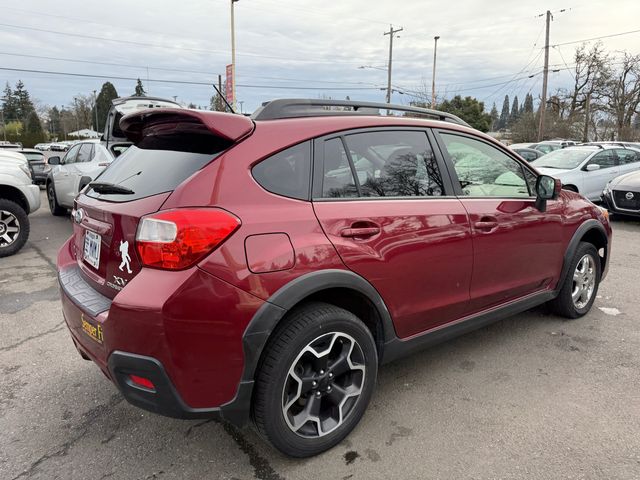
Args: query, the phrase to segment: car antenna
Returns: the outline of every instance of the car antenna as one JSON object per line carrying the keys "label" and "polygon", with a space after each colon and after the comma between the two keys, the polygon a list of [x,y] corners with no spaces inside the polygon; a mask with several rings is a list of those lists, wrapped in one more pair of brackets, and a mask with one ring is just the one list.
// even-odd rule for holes
{"label": "car antenna", "polygon": [[226,98],[223,96],[221,92],[215,84],[212,84],[213,88],[215,89],[217,93],[224,102],[228,108],[230,112],[234,114],[236,113],[233,109],[231,105],[227,102]]}

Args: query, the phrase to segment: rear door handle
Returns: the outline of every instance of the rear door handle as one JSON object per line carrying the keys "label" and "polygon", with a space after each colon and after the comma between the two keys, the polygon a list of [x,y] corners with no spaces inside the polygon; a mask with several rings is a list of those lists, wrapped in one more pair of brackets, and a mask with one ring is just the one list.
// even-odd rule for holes
{"label": "rear door handle", "polygon": [[347,228],[343,229],[340,233],[342,237],[368,237],[373,236],[381,232],[379,227],[361,227],[359,228]]}
{"label": "rear door handle", "polygon": [[482,217],[479,221],[474,223],[475,229],[485,232],[490,232],[498,227],[498,221],[494,217],[490,217]]}

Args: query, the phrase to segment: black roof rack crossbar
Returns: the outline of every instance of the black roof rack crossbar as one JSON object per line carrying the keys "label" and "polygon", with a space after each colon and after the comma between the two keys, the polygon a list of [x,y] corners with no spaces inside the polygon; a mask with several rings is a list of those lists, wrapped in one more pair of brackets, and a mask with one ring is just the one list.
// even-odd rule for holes
{"label": "black roof rack crossbar", "polygon": [[[430,109],[411,106],[371,102],[364,102],[349,100],[315,99],[279,99],[264,103],[252,115],[252,120],[269,120],[290,118],[345,115],[380,115],[380,110],[398,111],[419,114],[465,126],[470,126],[458,117],[452,114]],[[347,110],[330,109],[326,107],[347,107]]]}

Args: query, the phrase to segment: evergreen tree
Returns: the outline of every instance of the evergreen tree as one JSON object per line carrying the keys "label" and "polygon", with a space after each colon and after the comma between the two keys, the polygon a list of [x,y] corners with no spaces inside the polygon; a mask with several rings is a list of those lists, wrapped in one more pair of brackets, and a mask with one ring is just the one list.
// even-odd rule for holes
{"label": "evergreen tree", "polygon": [[5,124],[18,119],[18,114],[16,104],[16,100],[13,92],[8,82],[7,83],[2,95],[3,97],[3,101],[2,108]]}
{"label": "evergreen tree", "polygon": [[473,127],[483,132],[489,131],[491,127],[491,119],[490,114],[485,113],[484,108],[484,103],[472,97],[468,96],[463,98],[459,95],[450,100],[446,100],[438,105],[438,110],[451,113],[463,119]]}
{"label": "evergreen tree", "polygon": [[147,95],[145,91],[142,83],[140,79],[141,78],[138,78],[133,96],[139,97],[143,97]]}
{"label": "evergreen tree", "polygon": [[499,119],[499,115],[496,106],[495,101],[490,112],[491,122],[491,130],[494,131],[497,129]]}
{"label": "evergreen tree", "polygon": [[104,130],[108,112],[112,104],[112,100],[118,98],[118,94],[114,86],[111,82],[105,82],[102,87],[96,99],[95,105],[92,111],[92,119],[96,119],[96,109],[97,111],[97,122],[96,131],[101,132]]}
{"label": "evergreen tree", "polygon": [[25,123],[28,116],[34,110],[34,106],[31,100],[28,92],[25,87],[23,82],[20,79],[16,84],[15,88],[13,92],[13,96],[15,103],[16,109],[17,119]]}
{"label": "evergreen tree", "polygon": [[506,128],[509,118],[510,113],[509,106],[509,97],[510,96],[506,95],[505,96],[501,113],[499,118],[498,125],[498,130]]}
{"label": "evergreen tree", "polygon": [[533,98],[532,94],[528,93],[525,98],[525,99],[523,107],[523,112],[526,113],[533,113]]}
{"label": "evergreen tree", "polygon": [[510,126],[517,121],[517,120],[519,116],[519,104],[517,95],[513,98],[513,102],[511,110],[509,117],[508,125]]}
{"label": "evergreen tree", "polygon": [[32,135],[43,135],[43,130],[41,122],[35,110],[31,110],[26,119],[25,124],[25,133]]}

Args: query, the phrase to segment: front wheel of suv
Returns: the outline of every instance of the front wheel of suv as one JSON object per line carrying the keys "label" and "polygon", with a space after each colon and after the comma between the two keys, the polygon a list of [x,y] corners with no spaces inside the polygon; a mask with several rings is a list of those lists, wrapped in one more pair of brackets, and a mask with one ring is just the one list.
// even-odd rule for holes
{"label": "front wheel of suv", "polygon": [[29,236],[30,228],[29,220],[26,212],[21,206],[14,202],[6,199],[0,199],[0,257],[4,257],[15,254],[23,247]]}
{"label": "front wheel of suv", "polygon": [[309,457],[320,453],[336,445],[354,429],[366,410],[374,389],[377,373],[378,360],[375,342],[370,332],[363,322],[350,312],[332,305],[317,302],[308,304],[294,311],[274,333],[267,346],[257,375],[253,407],[253,418],[258,432],[284,454],[295,457]]}
{"label": "front wheel of suv", "polygon": [[589,312],[595,300],[601,276],[601,264],[597,249],[591,243],[580,242],[572,260],[567,274],[558,296],[550,303],[551,309],[557,314],[572,319],[578,318]]}

